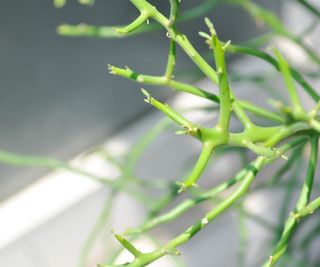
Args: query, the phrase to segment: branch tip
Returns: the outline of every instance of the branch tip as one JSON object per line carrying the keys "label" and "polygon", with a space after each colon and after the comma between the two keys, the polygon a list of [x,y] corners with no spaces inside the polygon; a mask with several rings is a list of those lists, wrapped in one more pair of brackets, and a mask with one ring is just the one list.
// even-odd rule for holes
{"label": "branch tip", "polygon": [[185,183],[181,182],[176,182],[177,186],[179,187],[177,193],[179,194],[185,191],[186,191],[187,187]]}
{"label": "branch tip", "polygon": [[181,252],[174,248],[170,249],[166,249],[165,251],[168,255],[169,254],[176,256],[180,256],[181,254]]}
{"label": "branch tip", "polygon": [[231,40],[229,40],[223,45],[222,49],[225,51],[231,43]]}
{"label": "branch tip", "polygon": [[123,247],[127,249],[130,253],[136,257],[138,257],[142,255],[142,254],[131,242],[124,238],[120,235],[118,234],[114,234],[115,238],[120,242]]}
{"label": "branch tip", "polygon": [[152,97],[150,93],[146,90],[143,88],[141,88],[141,91],[146,98],[145,101],[150,104],[152,99]]}
{"label": "branch tip", "polygon": [[116,72],[114,70],[114,66],[113,66],[109,64],[107,64],[107,69],[108,69],[110,74],[116,74]]}
{"label": "branch tip", "polygon": [[206,24],[209,29],[210,33],[214,36],[216,35],[216,31],[213,24],[207,16],[204,20]]}
{"label": "branch tip", "polygon": [[200,36],[206,39],[211,39],[210,35],[207,34],[207,33],[200,31],[198,32],[199,36]]}

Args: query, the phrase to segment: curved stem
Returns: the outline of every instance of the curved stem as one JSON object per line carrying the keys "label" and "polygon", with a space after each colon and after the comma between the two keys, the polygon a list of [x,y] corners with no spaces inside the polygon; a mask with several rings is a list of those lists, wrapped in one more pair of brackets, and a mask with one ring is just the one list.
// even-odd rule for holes
{"label": "curved stem", "polygon": [[293,82],[290,68],[288,64],[284,58],[277,49],[274,49],[274,51],[279,63],[279,67],[284,79],[286,86],[288,90],[292,105],[294,114],[298,116],[300,116],[305,113],[303,108],[299,97],[297,93],[297,90]]}
{"label": "curved stem", "polygon": [[204,144],[203,142],[203,147],[199,157],[190,175],[181,185],[181,187],[179,191],[181,192],[187,189],[188,187],[195,186],[197,181],[200,177],[207,165],[209,160],[211,157],[213,152],[214,146],[211,142],[205,142]]}
{"label": "curved stem", "polygon": [[286,221],[281,237],[274,251],[267,262],[264,265],[264,267],[270,267],[274,266],[285,252],[291,237],[297,226],[299,216],[295,216],[296,212],[298,214],[302,210],[304,214],[305,208],[308,204],[313,184],[318,155],[318,141],[319,137],[314,134],[311,138],[311,153],[309,163],[305,180],[297,202],[295,210]]}
{"label": "curved stem", "polygon": [[[248,55],[260,58],[270,64],[279,71],[280,70],[279,63],[273,57],[266,53],[262,51],[248,47],[244,46],[234,45],[229,45],[227,48],[227,52],[234,53],[239,53]],[[319,95],[313,87],[303,78],[301,74],[294,69],[290,68],[292,75],[293,79],[295,79],[310,96],[315,102],[316,102],[320,101],[320,97]]]}
{"label": "curved stem", "polygon": [[122,28],[119,28],[115,29],[116,32],[122,34],[127,34],[137,29],[143,24],[147,21],[150,15],[147,11],[143,10],[142,10],[140,15],[134,21],[128,25]]}

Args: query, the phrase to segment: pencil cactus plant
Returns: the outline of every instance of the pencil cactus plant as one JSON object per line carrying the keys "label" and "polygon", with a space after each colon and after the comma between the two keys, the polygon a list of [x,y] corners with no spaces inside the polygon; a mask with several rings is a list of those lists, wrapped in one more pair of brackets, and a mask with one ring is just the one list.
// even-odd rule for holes
{"label": "pencil cactus plant", "polygon": [[[314,213],[320,206],[320,196],[311,199],[318,157],[318,142],[320,131],[320,97],[317,91],[298,70],[292,67],[276,47],[270,52],[261,51],[252,41],[244,45],[236,45],[229,41],[222,41],[217,33],[211,20],[204,17],[207,32],[198,32],[207,44],[215,63],[214,66],[208,63],[207,56],[201,55],[184,33],[180,32],[178,23],[193,17],[194,9],[180,15],[181,0],[169,0],[170,14],[163,14],[147,0],[129,0],[139,10],[139,16],[130,24],[123,26],[105,26],[101,27],[84,24],[75,25],[63,24],[56,29],[60,35],[108,38],[115,38],[145,33],[162,28],[167,32],[169,47],[167,63],[163,75],[159,76],[138,73],[128,67],[122,68],[108,65],[110,73],[140,83],[145,88],[149,85],[165,86],[184,93],[207,99],[219,107],[219,114],[217,123],[211,127],[205,127],[189,120],[169,105],[156,99],[145,89],[141,90],[146,102],[161,112],[181,128],[176,134],[186,134],[202,143],[202,149],[187,179],[177,179],[176,183],[162,181],[167,187],[167,194],[153,205],[146,220],[141,226],[128,229],[124,233],[113,235],[134,257],[132,261],[118,266],[111,261],[100,265],[106,267],[117,266],[139,267],[146,266],[167,254],[179,255],[178,247],[187,242],[192,242],[192,237],[230,208],[234,207],[239,200],[246,197],[252,190],[251,185],[262,169],[279,159],[285,162],[276,172],[272,179],[262,185],[266,187],[277,186],[283,174],[290,171],[298,160],[302,160],[302,152],[306,147],[310,147],[308,164],[296,203],[295,207],[288,215],[287,219],[282,222],[281,233],[277,242],[269,257],[260,266],[268,267],[275,266],[286,253],[293,236],[304,218]],[[287,91],[288,103],[273,101],[274,110],[263,108],[250,101],[237,98],[234,93],[237,83],[230,84],[230,72],[226,59],[227,54],[239,54],[252,56],[260,59],[271,65],[283,78],[283,90]],[[229,188],[235,189],[224,198],[220,197],[218,204],[178,235],[151,252],[145,253],[134,245],[134,238],[162,224],[178,219],[182,215],[203,202],[214,199]],[[269,32],[262,39],[265,45],[274,35],[279,35],[290,40],[300,47],[318,68],[320,64],[319,56],[299,37],[290,32],[275,14],[249,0],[208,1],[197,5],[197,16],[201,16],[210,9],[223,2],[243,8],[253,17],[268,28]],[[252,152],[257,157],[232,177],[226,177],[225,181],[212,188],[195,188],[209,162],[215,159],[215,152],[230,147],[242,147]],[[113,189],[113,194],[123,190],[129,193],[133,193],[125,187],[131,183],[144,187],[145,183],[134,175],[135,164],[149,143],[161,132],[167,129],[168,121],[162,121],[147,133],[132,149],[121,164],[116,162],[123,174],[114,182],[101,181]],[[176,51],[178,45],[211,83],[213,88],[218,88],[217,93],[206,91],[192,84],[178,80],[175,75]],[[311,2],[295,0],[319,21],[320,12]],[[163,211],[179,194],[183,194],[192,189],[194,193],[168,211]],[[304,90],[314,102],[312,109],[306,109],[297,91]],[[80,265],[85,267],[85,262],[97,231],[95,229],[85,248]],[[24,159],[16,155],[7,154],[2,157],[7,163],[24,164]],[[230,127],[231,116],[236,117],[244,129],[240,132],[231,132]],[[78,171],[64,164],[43,160],[40,164],[55,168],[65,168],[71,171]],[[252,115],[261,118],[264,122],[258,124],[252,120]],[[55,6],[62,7],[66,1],[54,0]],[[93,1],[79,1],[83,4],[93,4]],[[147,186],[158,186],[155,181]],[[109,204],[105,209],[111,209]]]}
{"label": "pencil cactus plant", "polygon": [[[219,105],[219,119],[215,126],[207,128],[192,122],[166,104],[162,103],[154,98],[144,89],[141,90],[145,97],[145,101],[163,113],[183,129],[178,134],[187,134],[199,140],[202,144],[202,150],[189,176],[184,181],[177,181],[178,188],[176,194],[182,193],[192,187],[196,186],[197,181],[214,155],[215,150],[222,146],[233,146],[245,147],[257,155],[256,159],[233,178],[216,187],[198,195],[193,199],[186,200],[170,211],[152,218],[139,228],[128,230],[125,234],[141,233],[169,220],[176,219],[182,214],[199,203],[212,197],[234,184],[239,184],[233,193],[223,200],[194,224],[177,236],[155,251],[148,253],[143,253],[130,242],[120,235],[114,235],[123,246],[135,256],[134,260],[124,266],[145,266],[167,254],[179,254],[176,248],[187,242],[203,228],[234,204],[238,200],[246,195],[253,181],[263,167],[279,158],[287,160],[286,151],[310,143],[311,147],[310,161],[304,183],[295,208],[285,223],[281,237],[270,257],[266,261],[264,266],[274,266],[285,252],[291,237],[300,220],[305,216],[312,214],[319,206],[319,199],[310,200],[317,160],[320,125],[318,113],[320,107],[319,96],[297,71],[290,67],[288,63],[278,50],[274,49],[275,58],[264,52],[248,47],[232,45],[230,41],[222,42],[219,38],[212,23],[208,18],[204,20],[209,32],[199,32],[211,49],[215,63],[215,68],[208,63],[190,42],[187,36],[179,31],[176,23],[179,17],[180,0],[170,0],[170,13],[168,17],[158,11],[157,7],[145,0],[131,0],[130,2],[139,10],[140,14],[132,23],[123,27],[114,27],[114,34],[126,35],[141,31],[148,26],[149,20],[153,20],[166,30],[170,45],[166,69],[162,76],[154,76],[137,73],[129,68],[120,68],[109,65],[110,73],[133,80],[144,85],[162,85],[184,92],[213,101]],[[240,100],[235,96],[229,82],[227,65],[225,57],[228,52],[235,53],[244,53],[258,57],[270,63],[282,74],[290,102],[290,104],[278,103],[278,111],[274,112],[261,108],[253,103]],[[174,74],[176,58],[176,45],[180,46],[199,69],[211,82],[219,88],[218,95],[176,80]],[[316,64],[320,63],[318,55],[290,32],[273,13],[247,0],[226,1],[241,6],[257,19],[269,26],[274,33],[284,36],[299,45]],[[67,35],[95,35],[107,31],[102,29],[82,25],[78,26],[63,25],[58,28],[59,33]],[[315,100],[314,108],[308,111],[304,108],[297,92],[296,82]],[[243,126],[243,131],[239,133],[231,133],[230,128],[230,119],[232,115],[236,116]],[[247,112],[274,122],[276,126],[265,126],[254,123],[247,114]],[[319,12],[309,3],[305,1],[298,1],[319,17]]]}

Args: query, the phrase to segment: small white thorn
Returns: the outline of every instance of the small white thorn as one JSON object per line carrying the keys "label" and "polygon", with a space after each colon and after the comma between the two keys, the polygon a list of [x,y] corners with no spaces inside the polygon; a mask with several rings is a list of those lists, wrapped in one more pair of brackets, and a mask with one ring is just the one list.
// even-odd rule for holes
{"label": "small white thorn", "polygon": [[201,221],[201,224],[204,226],[208,224],[209,222],[207,218],[203,218]]}
{"label": "small white thorn", "polygon": [[178,135],[184,135],[189,133],[185,130],[178,130],[180,131],[176,131],[175,134]]}
{"label": "small white thorn", "polygon": [[269,260],[270,265],[273,261],[273,256],[270,256],[269,259]]}
{"label": "small white thorn", "polygon": [[231,44],[231,40],[230,40],[226,42],[222,48],[224,49],[222,50],[226,50],[229,45]]}
{"label": "small white thorn", "polygon": [[201,31],[197,33],[200,34],[198,35],[206,39],[211,39],[211,37],[206,33]]}

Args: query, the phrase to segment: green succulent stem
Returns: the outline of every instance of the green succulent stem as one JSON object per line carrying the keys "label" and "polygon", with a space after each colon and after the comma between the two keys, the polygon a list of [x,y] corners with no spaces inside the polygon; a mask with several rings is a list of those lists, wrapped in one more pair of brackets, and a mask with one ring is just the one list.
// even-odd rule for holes
{"label": "green succulent stem", "polygon": [[285,223],[283,231],[280,239],[275,249],[267,262],[262,266],[267,267],[271,267],[275,265],[286,251],[288,246],[288,243],[297,226],[299,219],[303,217],[299,215],[301,211],[305,215],[308,210],[314,211],[317,208],[318,200],[316,202],[312,202],[308,205],[313,184],[314,180],[314,176],[316,168],[318,156],[318,141],[319,137],[316,135],[312,135],[311,140],[311,153],[308,167],[306,177],[299,196],[295,209],[291,214]]}
{"label": "green succulent stem", "polygon": [[117,29],[115,29],[116,32],[122,34],[127,34],[137,29],[143,24],[147,21],[150,16],[149,12],[145,11],[141,11],[141,14],[131,23],[125,27]]}
{"label": "green succulent stem", "polygon": [[284,58],[277,49],[274,49],[275,54],[278,60],[281,73],[283,74],[284,80],[288,90],[292,105],[293,109],[294,116],[300,118],[298,117],[303,117],[305,113],[304,109],[302,105],[292,78],[292,76],[290,68],[288,64]]}
{"label": "green succulent stem", "polygon": [[308,1],[306,0],[295,0],[303,6],[314,15],[319,18],[320,18],[320,13],[319,9],[318,9],[312,4]]}
{"label": "green succulent stem", "polygon": [[203,145],[203,149],[202,147],[201,153],[190,175],[187,179],[187,180],[182,183],[181,186],[180,192],[184,191],[185,189],[189,187],[196,186],[196,182],[199,178],[205,169],[213,153],[214,147],[215,147],[214,143],[208,142],[204,142]]}

